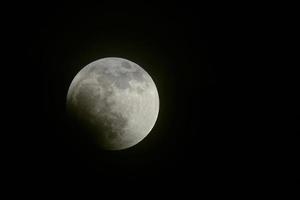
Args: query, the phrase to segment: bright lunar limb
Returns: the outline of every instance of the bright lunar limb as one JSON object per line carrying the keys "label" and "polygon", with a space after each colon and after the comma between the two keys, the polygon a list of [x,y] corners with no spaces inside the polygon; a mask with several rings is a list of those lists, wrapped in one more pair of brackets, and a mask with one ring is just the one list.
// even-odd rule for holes
{"label": "bright lunar limb", "polygon": [[122,58],[108,57],[93,62],[84,67],[74,78],[69,88],[67,96],[67,109],[86,130],[93,135],[98,145],[104,149],[109,150],[119,150],[128,148],[135,145],[145,138],[154,126],[158,116],[159,110],[159,98],[157,89],[154,82],[148,73],[135,63]]}

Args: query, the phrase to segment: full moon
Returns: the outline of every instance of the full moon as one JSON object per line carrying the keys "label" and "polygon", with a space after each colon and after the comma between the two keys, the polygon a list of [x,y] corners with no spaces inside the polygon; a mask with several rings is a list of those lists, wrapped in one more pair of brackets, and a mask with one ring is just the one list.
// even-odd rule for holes
{"label": "full moon", "polygon": [[147,136],[154,126],[158,116],[159,110],[159,98],[157,89],[155,83],[147,72],[137,64],[126,59],[113,57],[109,57],[94,61],[80,70],[71,83],[67,95],[67,100],[66,104],[67,110],[76,121],[82,125],[88,134],[92,134],[97,145],[106,150],[122,150],[134,146]]}

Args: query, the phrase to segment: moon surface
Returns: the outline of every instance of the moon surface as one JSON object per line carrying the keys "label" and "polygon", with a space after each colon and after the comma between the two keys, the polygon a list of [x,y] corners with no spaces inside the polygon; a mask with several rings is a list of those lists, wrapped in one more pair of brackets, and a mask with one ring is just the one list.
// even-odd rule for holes
{"label": "moon surface", "polygon": [[147,72],[135,63],[122,58],[109,57],[94,61],[83,68],[74,78],[69,88],[67,95],[67,110],[84,128],[88,133],[93,135],[97,145],[106,150],[122,150],[134,146],[147,136],[154,126],[158,116],[159,110],[159,98],[157,89],[155,83]]}

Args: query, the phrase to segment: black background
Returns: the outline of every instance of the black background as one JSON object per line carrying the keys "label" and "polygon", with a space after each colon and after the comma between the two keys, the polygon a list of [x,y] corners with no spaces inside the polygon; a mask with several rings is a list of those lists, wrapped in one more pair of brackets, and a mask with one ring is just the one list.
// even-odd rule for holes
{"label": "black background", "polygon": [[[259,100],[250,95],[252,90],[241,84],[251,70],[249,66],[254,51],[261,47],[250,48],[252,32],[240,25],[248,22],[244,18],[231,23],[230,13],[207,10],[205,6],[194,4],[180,4],[175,2],[171,4],[128,4],[100,3],[93,5],[71,4],[45,4],[28,6],[16,15],[17,29],[14,33],[16,38],[21,40],[20,47],[17,51],[22,53],[28,63],[20,68],[19,74],[28,73],[23,83],[31,89],[19,91],[25,98],[22,103],[29,105],[24,112],[26,120],[23,126],[30,126],[30,141],[27,146],[31,150],[22,155],[25,174],[38,183],[66,187],[70,185],[84,186],[91,183],[97,186],[107,186],[131,188],[135,185],[144,186],[160,186],[174,188],[195,187],[217,183],[261,181],[274,169],[266,164],[273,156],[274,150],[267,149],[266,142],[268,136],[262,134],[262,130],[254,129],[254,124],[262,122],[260,117],[266,113],[256,111],[255,103]],[[160,98],[160,113],[155,126],[151,132],[143,141],[131,148],[121,151],[104,151],[95,147],[75,125],[70,123],[65,112],[66,94],[71,81],[81,68],[93,61],[105,57],[123,57],[139,64],[150,74],[157,86]],[[237,67],[233,70],[232,66],[243,66],[243,70]],[[242,47],[249,46],[246,52]],[[250,52],[250,57],[244,58]],[[240,33],[247,32],[246,36]],[[254,85],[255,81],[249,83]]]}
{"label": "black background", "polygon": [[[42,100],[42,116],[36,116],[42,123],[36,127],[40,135],[35,140],[38,147],[35,151],[40,161],[36,168],[40,175],[40,180],[57,184],[95,182],[101,185],[121,183],[125,186],[129,183],[143,184],[152,183],[159,185],[179,186],[195,182],[213,182],[217,180],[221,181],[237,173],[240,153],[231,150],[236,147],[234,136],[226,127],[230,121],[231,115],[225,111],[229,95],[221,86],[216,70],[219,52],[222,44],[218,44],[219,39],[210,33],[218,30],[210,30],[215,24],[210,15],[201,11],[201,6],[193,5],[174,5],[170,6],[143,4],[131,6],[127,5],[119,5],[99,4],[94,6],[76,5],[45,5],[31,10],[28,30],[29,42],[27,53],[42,78],[42,84],[37,87],[38,94],[43,91],[42,97],[37,101]],[[96,148],[74,125],[69,123],[65,111],[65,105],[67,90],[73,78],[80,69],[92,61],[108,56],[123,57],[137,63],[145,69],[153,78],[157,86],[160,97],[160,112],[156,125],[147,138],[135,146],[123,151],[107,152]]]}

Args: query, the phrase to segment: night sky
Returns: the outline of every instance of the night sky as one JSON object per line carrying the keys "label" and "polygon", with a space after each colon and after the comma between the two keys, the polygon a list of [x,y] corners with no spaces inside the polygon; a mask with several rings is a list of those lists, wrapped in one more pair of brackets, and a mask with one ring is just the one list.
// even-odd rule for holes
{"label": "night sky", "polygon": [[[216,43],[211,39],[207,25],[208,16],[200,16],[198,8],[174,6],[175,7],[159,7],[152,5],[139,5],[142,7],[116,7],[104,4],[93,7],[78,6],[70,7],[64,5],[47,7],[43,10],[39,10],[32,17],[32,39],[30,47],[30,52],[33,61],[42,74],[43,108],[43,126],[39,127],[41,136],[39,143],[41,149],[38,153],[42,161],[41,176],[55,182],[87,180],[106,183],[123,182],[131,181],[139,183],[181,184],[189,180],[211,181],[225,174],[224,167],[229,158],[225,154],[229,140],[222,129],[223,124],[227,121],[222,113],[223,101],[214,63]],[[81,68],[93,61],[105,57],[123,57],[139,64],[149,73],[155,82],[160,96],[160,113],[155,126],[147,137],[137,145],[127,150],[111,152],[98,149],[73,125],[69,122],[65,112],[65,105],[67,90],[73,78]]]}
{"label": "night sky", "polygon": [[[234,63],[228,61],[233,48],[239,49],[231,45],[230,25],[225,22],[220,25],[222,17],[211,14],[200,6],[175,4],[169,5],[142,4],[133,6],[125,5],[100,4],[94,5],[36,5],[27,10],[26,21],[21,27],[25,33],[26,40],[25,45],[26,55],[29,59],[29,65],[35,72],[37,81],[31,80],[36,104],[32,102],[38,112],[30,120],[35,122],[32,156],[34,164],[32,169],[40,182],[58,185],[73,184],[82,185],[93,182],[100,186],[120,183],[125,187],[131,184],[150,184],[180,188],[187,185],[192,186],[222,182],[246,180],[258,174],[259,168],[253,157],[256,150],[247,147],[259,146],[256,133],[252,134],[251,126],[246,125],[243,113],[246,109],[252,109],[243,104],[242,100],[245,96],[239,95],[240,90],[230,88],[226,79],[235,76],[228,70],[232,64],[243,64],[237,58]],[[160,110],[157,122],[148,136],[141,142],[131,148],[120,151],[104,151],[95,147],[84,133],[68,120],[65,111],[66,96],[70,83],[79,70],[91,62],[104,57],[122,57],[137,63],[149,73],[156,84],[160,98]],[[224,77],[223,71],[231,76]]]}

